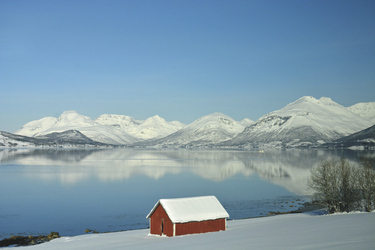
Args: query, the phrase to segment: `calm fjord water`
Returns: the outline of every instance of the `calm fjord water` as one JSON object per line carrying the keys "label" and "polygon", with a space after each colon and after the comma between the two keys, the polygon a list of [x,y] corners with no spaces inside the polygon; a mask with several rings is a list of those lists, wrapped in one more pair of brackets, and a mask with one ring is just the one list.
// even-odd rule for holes
{"label": "calm fjord water", "polygon": [[211,195],[215,195],[222,203],[230,215],[230,219],[234,219],[261,216],[273,211],[288,211],[296,209],[310,193],[306,186],[310,173],[310,169],[319,164],[321,160],[331,157],[346,157],[355,163],[363,156],[374,152],[317,150],[267,150],[263,152],[253,151],[203,150],[143,150],[121,149],[98,150],[60,149],[0,149],[0,239],[12,235],[32,235],[47,234],[52,231],[60,232],[60,235],[72,235],[83,234],[87,228],[101,232],[135,229],[148,227],[148,222],[145,217],[159,199]]}

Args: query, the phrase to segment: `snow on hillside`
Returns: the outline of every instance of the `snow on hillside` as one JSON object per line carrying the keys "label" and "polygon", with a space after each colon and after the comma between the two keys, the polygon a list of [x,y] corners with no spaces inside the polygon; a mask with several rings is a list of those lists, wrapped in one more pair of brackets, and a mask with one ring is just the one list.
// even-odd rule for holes
{"label": "snow on hillside", "polygon": [[308,213],[283,215],[241,220],[228,221],[228,230],[219,232],[170,237],[164,237],[149,235],[149,229],[100,234],[93,234],[71,237],[62,237],[49,242],[33,246],[23,247],[23,249],[62,249],[66,250],[81,249],[90,249],[94,250],[101,249],[151,249],[155,250],[162,249],[281,249],[373,249],[375,245],[375,213],[357,213],[326,215],[321,215],[320,210]]}
{"label": "snow on hillside", "polygon": [[238,122],[232,119],[232,118],[221,113],[214,113],[202,117],[178,131],[168,136],[152,142],[149,142],[149,145],[175,146],[177,147],[191,145],[198,146],[202,145],[213,144],[223,141],[228,140],[232,138],[243,131],[245,127]]}
{"label": "snow on hillside", "polygon": [[254,123],[255,122],[247,118],[244,119],[238,122],[240,124],[244,126],[245,127],[246,127]]}
{"label": "snow on hillside", "polygon": [[145,139],[143,140],[161,138],[169,135],[185,127],[185,125],[181,123],[176,121],[170,122],[168,122],[164,119],[156,115],[147,119],[141,124],[139,126],[129,129],[129,133],[138,138]]}
{"label": "snow on hillside", "polygon": [[69,130],[75,130],[79,131],[91,139],[102,143],[124,145],[144,140],[164,137],[179,130],[185,126],[185,125],[177,121],[168,122],[157,115],[149,118],[144,121],[138,121],[131,117],[122,115],[115,115],[105,114],[100,116],[94,120],[86,116],[80,114],[75,111],[65,111],[59,118],[49,117],[27,123],[15,134],[33,137],[54,133],[63,132]]}
{"label": "snow on hillside", "polygon": [[247,127],[244,131],[231,141],[227,142],[228,145],[238,145],[250,143],[267,143],[271,145],[275,145],[283,143],[290,146],[308,145],[330,141],[362,130],[371,126],[372,122],[355,114],[347,109],[328,98],[324,97],[317,99],[309,96],[305,96],[279,110],[275,111],[263,116],[253,124]]}
{"label": "snow on hillside", "polygon": [[129,127],[133,127],[138,125],[142,122],[138,121],[137,121],[133,118],[129,116],[112,114],[104,114],[102,115],[101,115],[97,118],[94,121],[102,125],[117,127],[122,129],[126,129]]}
{"label": "snow on hillside", "polygon": [[21,135],[33,137],[47,134],[55,132],[62,132],[68,130],[73,130],[77,128],[86,127],[91,127],[99,125],[89,118],[89,117],[78,114],[76,111],[65,111],[59,118],[49,117],[43,118],[39,120],[32,121],[24,125],[21,129],[16,132],[16,134]]}
{"label": "snow on hillside", "polygon": [[129,116],[117,115],[109,115],[105,114],[98,117],[98,118],[94,120],[103,125],[107,125],[116,127],[120,128],[128,133],[134,137],[138,139],[144,140],[161,138],[173,133],[179,130],[185,126],[185,125],[180,122],[176,121],[168,122],[164,119],[157,115],[149,118],[144,121],[133,120],[135,119]]}
{"label": "snow on hillside", "polygon": [[263,116],[255,122],[247,118],[241,121],[236,121],[226,115],[219,113],[210,114],[200,118],[188,125],[175,121],[169,122],[157,115],[141,121],[125,115],[104,114],[93,120],[74,111],[65,111],[59,118],[47,117],[25,124],[16,134],[32,137],[71,130],[76,130],[93,140],[102,143],[120,145],[178,147],[202,147],[206,146],[231,147],[303,147],[318,146],[365,129],[373,125],[375,120],[375,102],[367,103],[360,103],[347,108],[325,97],[319,99],[309,96],[305,96],[279,110],[270,113]]}
{"label": "snow on hillside", "polygon": [[70,130],[75,130],[79,131],[86,136],[95,141],[110,144],[126,144],[131,143],[137,141],[137,139],[133,137],[126,132],[114,127],[101,125],[100,123],[94,121],[88,117],[80,114],[75,111],[66,111],[57,119],[51,119],[53,118],[44,119],[44,118],[37,121],[33,121],[28,123],[15,133],[18,134],[28,136],[38,136],[62,132]]}
{"label": "snow on hillside", "polygon": [[358,115],[371,121],[375,124],[375,102],[370,102],[366,103],[358,103],[347,108],[354,113],[358,114]]}
{"label": "snow on hillside", "polygon": [[36,136],[51,128],[58,120],[57,118],[53,117],[46,117],[44,118],[26,123],[21,129],[16,132],[16,134],[22,135],[25,136],[29,136],[31,137]]}
{"label": "snow on hillside", "polygon": [[216,129],[229,134],[237,134],[243,131],[244,127],[244,126],[240,124],[236,121],[234,120],[230,117],[221,113],[212,113],[214,114],[207,115],[200,118],[195,121],[186,127],[186,129],[193,130],[198,132],[202,131],[204,132],[208,129]]}
{"label": "snow on hillside", "polygon": [[0,131],[0,148],[16,147],[20,147],[24,148],[31,147],[36,147],[36,144],[31,142],[23,141],[21,141],[17,138],[12,138],[8,136],[8,133]]}
{"label": "snow on hillside", "polygon": [[290,117],[293,119],[289,123],[295,123],[289,125],[300,126],[308,125],[313,127],[315,131],[324,130],[329,131],[333,134],[337,133],[347,135],[357,132],[373,125],[365,119],[361,119],[356,115],[346,110],[346,108],[331,100],[331,98],[323,97],[318,100],[313,97],[306,96],[288,105],[282,109],[271,113],[270,116],[275,115],[283,117]]}

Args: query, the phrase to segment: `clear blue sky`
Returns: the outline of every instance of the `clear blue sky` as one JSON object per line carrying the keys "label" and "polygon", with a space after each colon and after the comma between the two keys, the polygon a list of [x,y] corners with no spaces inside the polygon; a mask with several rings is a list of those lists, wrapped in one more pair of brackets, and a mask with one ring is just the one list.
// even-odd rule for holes
{"label": "clear blue sky", "polygon": [[128,115],[138,119],[145,119],[156,114],[169,121],[174,120],[189,123],[207,114],[221,112],[237,120],[245,118],[256,120],[263,115],[279,109],[305,95],[330,97],[341,105],[348,106],[361,102],[375,101],[375,1],[346,0],[331,1],[297,0],[293,1],[263,0],[254,1],[154,0],[115,1],[67,0],[40,1],[0,0],[0,131],[15,132],[27,122],[49,116],[58,117],[64,110],[74,110],[93,119],[102,114],[115,114]]}

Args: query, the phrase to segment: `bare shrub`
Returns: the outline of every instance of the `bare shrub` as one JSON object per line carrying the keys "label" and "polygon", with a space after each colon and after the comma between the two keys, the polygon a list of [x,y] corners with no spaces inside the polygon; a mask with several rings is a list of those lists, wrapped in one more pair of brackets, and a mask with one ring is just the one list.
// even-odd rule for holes
{"label": "bare shrub", "polygon": [[372,166],[374,162],[368,159],[364,159],[363,161],[362,159],[361,165],[356,172],[357,188],[360,194],[361,198],[361,204],[359,204],[365,211],[370,212],[375,208],[375,172]]}
{"label": "bare shrub", "polygon": [[348,212],[357,209],[361,203],[362,197],[362,189],[359,188],[360,185],[365,185],[361,179],[363,175],[362,170],[355,166],[350,165],[346,159],[336,160],[338,159],[331,159],[327,160],[323,160],[319,166],[311,170],[311,176],[308,184],[310,188],[314,190],[313,198],[326,206],[329,213],[342,212]]}

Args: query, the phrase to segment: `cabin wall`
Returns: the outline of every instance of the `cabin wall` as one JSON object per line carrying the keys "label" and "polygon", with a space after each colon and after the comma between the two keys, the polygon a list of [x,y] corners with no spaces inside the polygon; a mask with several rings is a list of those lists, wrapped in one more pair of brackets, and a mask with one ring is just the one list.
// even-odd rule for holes
{"label": "cabin wall", "polygon": [[169,236],[173,236],[173,224],[165,211],[161,205],[159,204],[158,206],[153,213],[150,218],[150,233],[152,234],[161,235],[163,234]]}
{"label": "cabin wall", "polygon": [[223,218],[221,219],[204,221],[198,222],[176,223],[176,236],[179,235],[190,234],[203,233],[219,231],[226,230],[226,220],[227,219]]}

